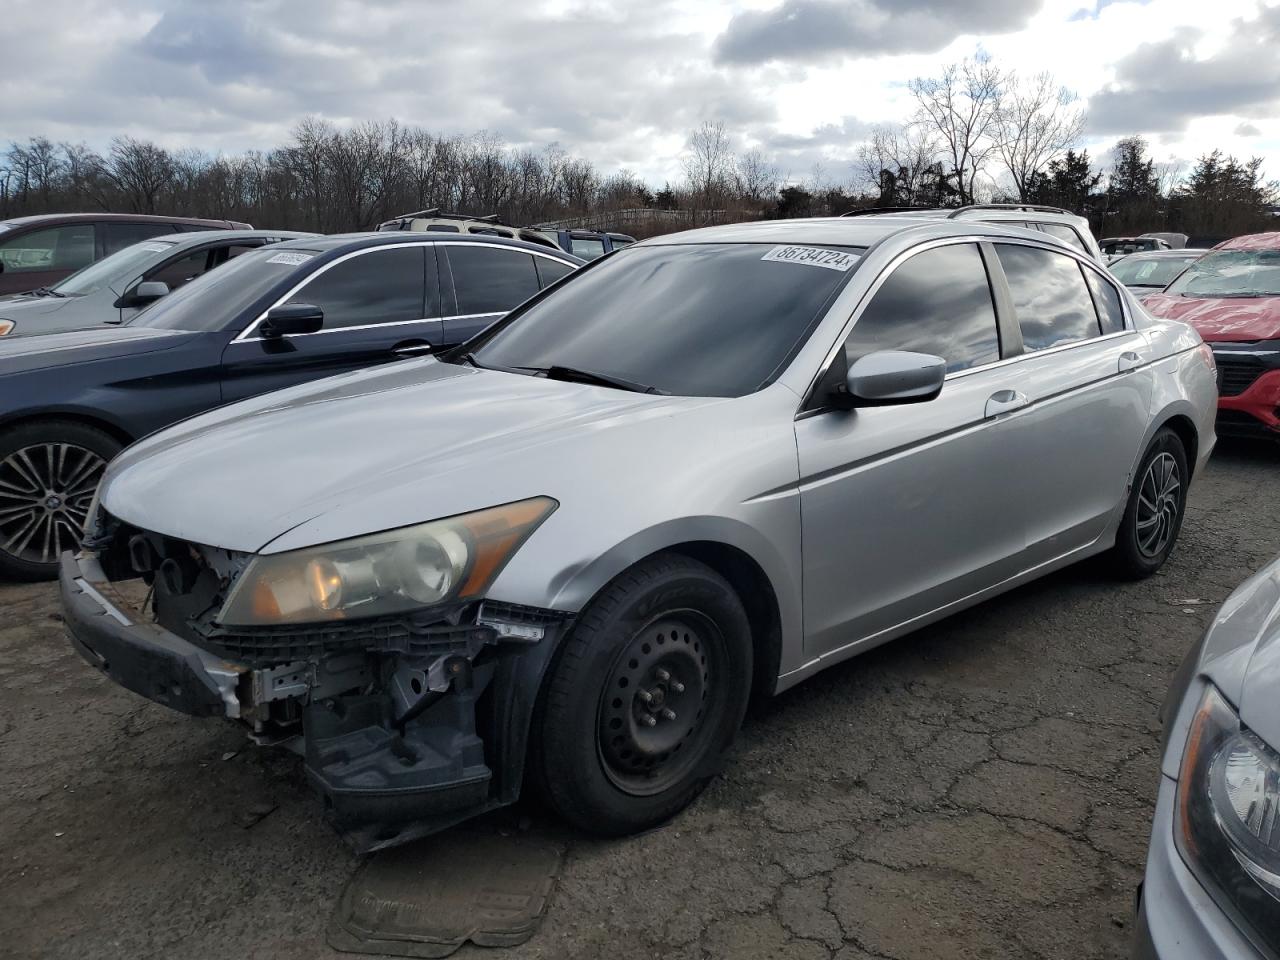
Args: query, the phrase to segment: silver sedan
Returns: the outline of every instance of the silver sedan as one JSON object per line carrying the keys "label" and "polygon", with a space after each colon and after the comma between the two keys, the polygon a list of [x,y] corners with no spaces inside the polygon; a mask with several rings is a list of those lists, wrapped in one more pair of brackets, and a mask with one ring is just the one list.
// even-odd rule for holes
{"label": "silver sedan", "polygon": [[1165,728],[1161,778],[1146,871],[1139,901],[1137,956],[1146,960],[1258,960],[1280,954],[1280,606],[1280,563],[1279,559],[1239,587],[1224,603],[1204,638],[1188,654],[1174,680],[1161,713]]}
{"label": "silver sedan", "polygon": [[[461,348],[445,355],[332,378],[241,403],[185,421],[128,449],[108,467],[82,556],[64,560],[61,589],[72,639],[86,659],[127,688],[189,713],[242,719],[258,740],[296,748],[337,825],[366,847],[395,842],[514,800],[528,776],[571,823],[605,835],[633,832],[663,821],[688,804],[722,763],[752,694],[777,693],[846,658],[1066,565],[1103,552],[1121,576],[1151,575],[1174,549],[1190,482],[1214,446],[1215,376],[1212,355],[1189,326],[1152,319],[1095,261],[1040,232],[932,218],[868,217],[733,225],[648,240],[599,260],[532,299]],[[117,582],[140,578],[151,591],[144,609],[116,598]]]}

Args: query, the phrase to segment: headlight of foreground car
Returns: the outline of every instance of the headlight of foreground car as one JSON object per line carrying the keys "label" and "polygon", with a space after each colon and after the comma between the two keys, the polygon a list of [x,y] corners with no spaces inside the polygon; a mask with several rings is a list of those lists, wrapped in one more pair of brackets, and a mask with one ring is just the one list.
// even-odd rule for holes
{"label": "headlight of foreground car", "polygon": [[0,336],[4,336],[13,330],[15,325],[11,320],[0,319]]}
{"label": "headlight of foreground car", "polygon": [[216,620],[225,626],[268,626],[384,616],[447,602],[481,596],[522,543],[559,505],[551,498],[540,497],[403,528],[285,553],[255,557],[236,583]]}
{"label": "headlight of foreground car", "polygon": [[1175,839],[1182,857],[1222,908],[1245,922],[1240,926],[1266,949],[1280,950],[1280,845],[1280,756],[1251,732],[1241,727],[1236,713],[1214,687],[1208,686],[1192,721],[1179,776]]}

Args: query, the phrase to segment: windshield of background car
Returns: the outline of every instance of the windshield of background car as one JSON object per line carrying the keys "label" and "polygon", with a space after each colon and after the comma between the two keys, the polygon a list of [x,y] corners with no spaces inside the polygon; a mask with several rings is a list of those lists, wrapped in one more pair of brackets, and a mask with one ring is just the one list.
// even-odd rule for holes
{"label": "windshield of background car", "polygon": [[1280,250],[1226,250],[1207,254],[1195,262],[1165,290],[1165,294],[1212,297],[1229,296],[1243,297],[1260,296],[1280,296]]}
{"label": "windshield of background car", "polygon": [[273,245],[266,248],[245,253],[225,265],[201,275],[142,311],[128,323],[135,326],[192,331],[220,330],[244,309],[317,255],[318,251],[294,248],[282,249]]}
{"label": "windshield of background car", "polygon": [[863,249],[847,246],[752,243],[632,246],[571,277],[545,298],[484,336],[473,352],[480,365],[507,368],[569,367],[629,380],[676,395],[737,397],[756,391],[774,378],[808,337],[837,292],[853,275]]}
{"label": "windshield of background car", "polygon": [[1109,268],[1115,277],[1127,286],[1135,286],[1162,289],[1187,267],[1194,257],[1153,257],[1145,258],[1136,255],[1114,262]]}
{"label": "windshield of background car", "polygon": [[123,293],[123,285],[145,272],[149,267],[165,258],[173,250],[175,243],[171,241],[150,240],[133,244],[78,271],[51,288],[56,292],[68,296],[80,296],[90,294],[110,285],[116,293]]}

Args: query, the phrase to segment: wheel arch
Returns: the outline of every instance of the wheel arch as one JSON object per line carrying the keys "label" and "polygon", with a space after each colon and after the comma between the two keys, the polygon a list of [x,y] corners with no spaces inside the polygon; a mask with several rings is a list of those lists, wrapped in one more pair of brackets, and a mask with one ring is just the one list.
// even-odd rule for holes
{"label": "wheel arch", "polygon": [[1162,421],[1157,427],[1157,433],[1160,429],[1169,428],[1180,438],[1187,456],[1187,463],[1189,474],[1194,475],[1199,449],[1199,435],[1194,423],[1185,413],[1174,413]]}
{"label": "wheel arch", "polygon": [[42,422],[58,421],[75,423],[102,431],[126,447],[136,439],[120,425],[107,418],[77,409],[62,410],[56,409],[49,409],[25,413],[0,421],[0,433]]}

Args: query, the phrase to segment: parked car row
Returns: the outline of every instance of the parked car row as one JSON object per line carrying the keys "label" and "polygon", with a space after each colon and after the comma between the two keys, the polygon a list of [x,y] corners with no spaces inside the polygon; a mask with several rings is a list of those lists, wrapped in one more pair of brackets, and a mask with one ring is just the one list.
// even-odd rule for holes
{"label": "parked car row", "polygon": [[[53,396],[82,381],[80,410],[116,403],[136,436],[155,427],[156,406],[188,418],[96,463],[102,484],[80,483],[74,513],[87,519],[83,551],[59,559],[66,625],[85,660],[127,688],[186,713],[244,721],[258,741],[295,748],[338,827],[364,849],[402,841],[516,800],[525,782],[538,783],[565,819],[594,833],[625,834],[662,822],[691,801],[723,762],[752,693],[778,693],[841,660],[1074,561],[1102,553],[1122,577],[1151,575],[1174,549],[1190,485],[1215,445],[1213,357],[1189,326],[1151,318],[1090,252],[1037,230],[927,214],[741,224],[648,239],[574,271],[570,255],[487,234],[402,231],[288,241],[240,257],[138,314],[126,340],[59,344],[56,351],[119,350],[97,362],[59,363],[32,337],[16,393]],[[524,302],[490,325],[491,292],[469,292],[459,279],[485,250],[525,259]],[[460,347],[370,368],[440,334]],[[354,359],[338,338],[369,328],[384,339]],[[143,608],[124,600],[118,587],[141,578],[151,592]],[[43,477],[29,476],[31,502],[56,512]],[[51,446],[49,464],[91,440],[68,436]],[[42,542],[22,563],[47,564]]]}

